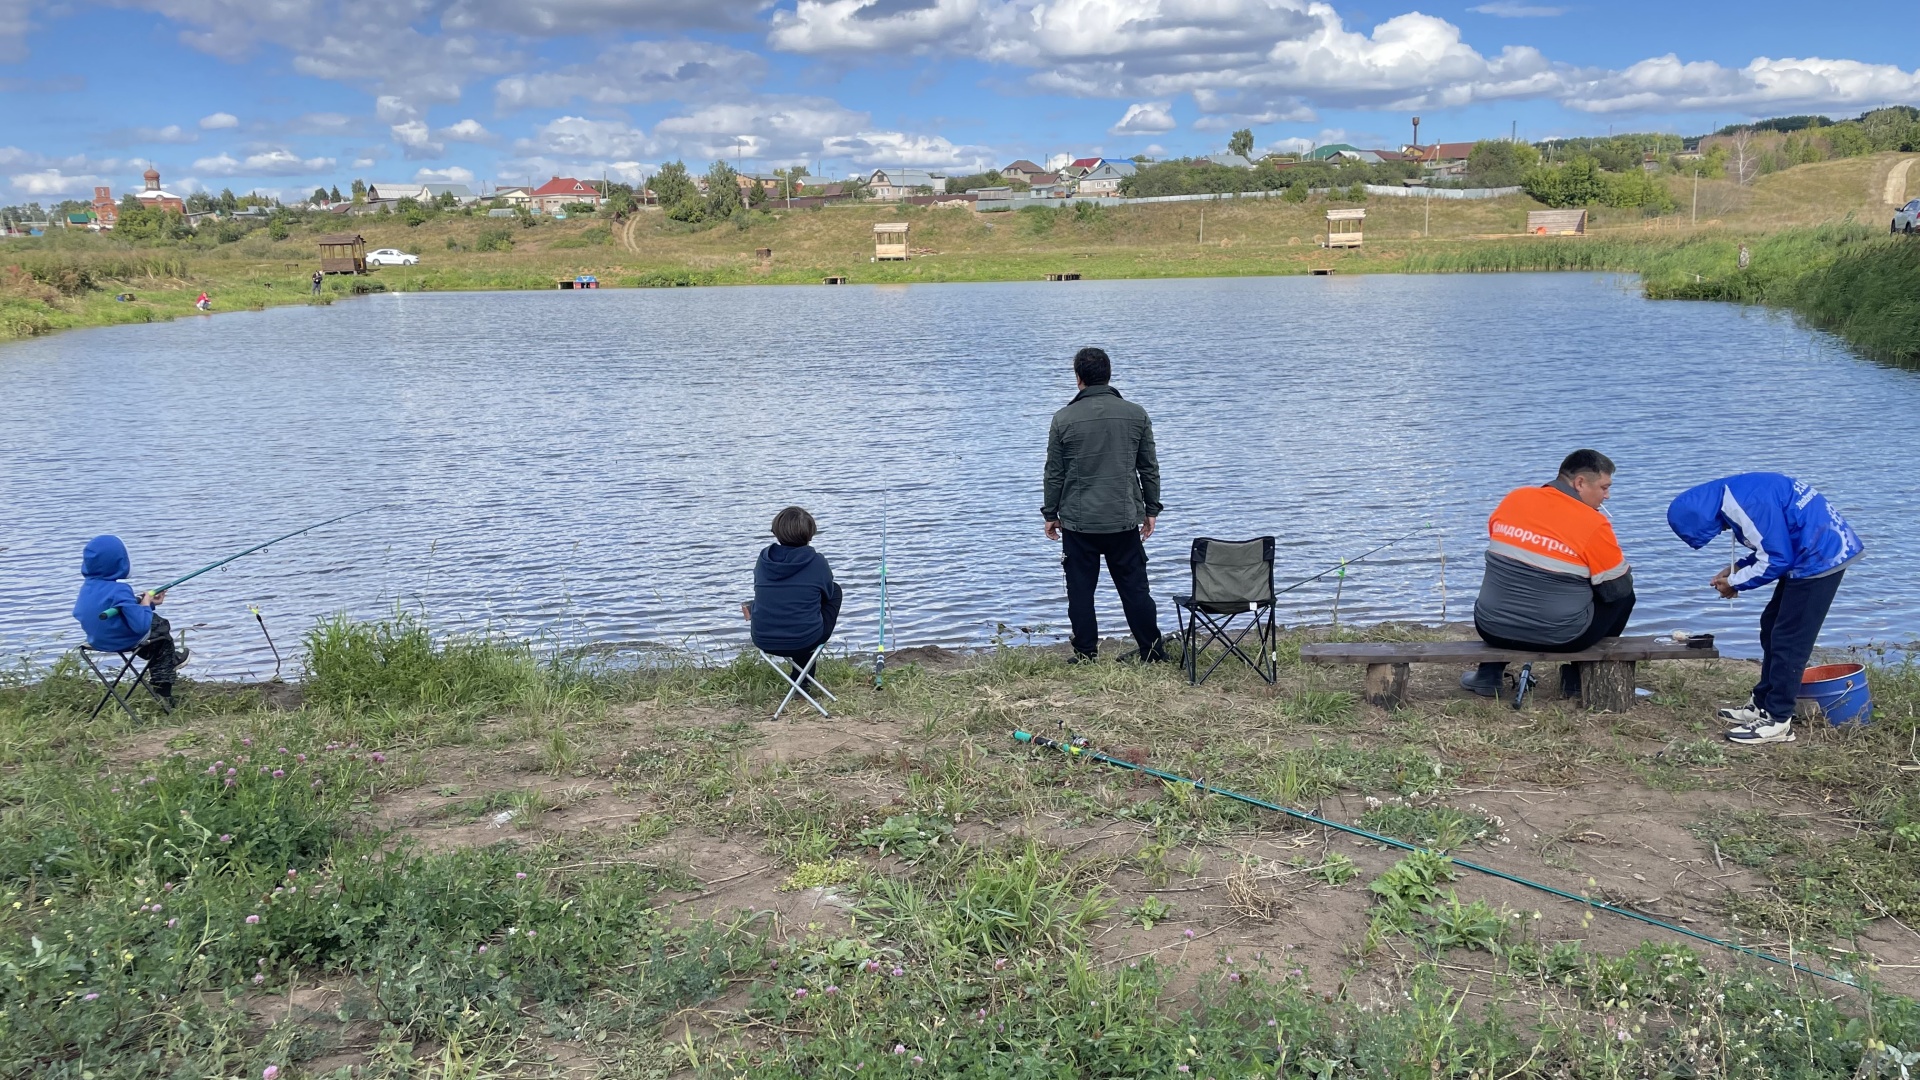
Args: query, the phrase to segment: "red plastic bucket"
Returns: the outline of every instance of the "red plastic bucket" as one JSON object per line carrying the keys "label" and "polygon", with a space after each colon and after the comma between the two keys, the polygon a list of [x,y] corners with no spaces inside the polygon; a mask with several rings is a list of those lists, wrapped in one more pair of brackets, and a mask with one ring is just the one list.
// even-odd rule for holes
{"label": "red plastic bucket", "polygon": [[1864,666],[1856,663],[1821,665],[1805,669],[1798,697],[1799,704],[1798,713],[1824,715],[1831,726],[1854,724],[1863,726],[1871,721],[1872,703]]}

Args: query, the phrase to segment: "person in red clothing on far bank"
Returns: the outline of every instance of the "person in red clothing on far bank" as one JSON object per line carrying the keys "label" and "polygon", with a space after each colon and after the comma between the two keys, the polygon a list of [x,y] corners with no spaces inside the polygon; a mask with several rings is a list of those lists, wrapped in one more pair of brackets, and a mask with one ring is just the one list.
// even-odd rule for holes
{"label": "person in red clothing on far bank", "polygon": [[[1606,456],[1588,448],[1566,456],[1554,481],[1544,486],[1519,488],[1508,494],[1490,516],[1486,568],[1475,610],[1475,626],[1483,640],[1495,647],[1538,652],[1577,652],[1624,631],[1635,602],[1631,570],[1602,506],[1610,496],[1616,466]],[[1497,696],[1502,689],[1506,663],[1491,661],[1462,676],[1462,687],[1482,696]],[[1562,695],[1573,696],[1580,692],[1578,670],[1564,663],[1560,671]]]}

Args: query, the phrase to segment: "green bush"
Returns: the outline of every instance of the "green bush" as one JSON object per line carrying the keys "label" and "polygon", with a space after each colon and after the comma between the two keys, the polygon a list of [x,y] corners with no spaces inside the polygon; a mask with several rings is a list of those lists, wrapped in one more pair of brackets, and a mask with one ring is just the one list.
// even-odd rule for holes
{"label": "green bush", "polygon": [[306,635],[305,694],[309,701],[346,708],[391,707],[467,708],[515,703],[541,686],[548,674],[526,644],[479,638],[435,642],[425,622],[402,612],[389,620],[367,624],[339,617],[320,623]]}
{"label": "green bush", "polygon": [[514,235],[511,229],[504,227],[492,227],[481,230],[475,242],[475,250],[481,252],[507,252],[513,250],[515,243]]}

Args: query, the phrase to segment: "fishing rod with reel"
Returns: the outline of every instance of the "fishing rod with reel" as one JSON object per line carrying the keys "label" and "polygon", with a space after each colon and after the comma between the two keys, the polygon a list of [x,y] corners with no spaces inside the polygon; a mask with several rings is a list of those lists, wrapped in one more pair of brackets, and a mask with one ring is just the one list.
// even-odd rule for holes
{"label": "fishing rod with reel", "polygon": [[[235,554],[225,557],[175,579],[155,589],[148,590],[144,595],[149,597],[162,596],[172,588],[244,557],[264,550],[275,544],[334,523],[383,508],[376,506],[350,512],[293,531],[247,548]],[[100,614],[101,619],[112,618],[120,613],[119,606],[104,609]]]}

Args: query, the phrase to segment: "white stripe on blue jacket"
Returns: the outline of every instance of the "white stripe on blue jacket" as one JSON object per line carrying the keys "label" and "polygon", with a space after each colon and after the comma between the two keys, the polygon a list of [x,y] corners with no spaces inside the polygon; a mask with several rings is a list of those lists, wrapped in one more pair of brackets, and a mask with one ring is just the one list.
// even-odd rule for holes
{"label": "white stripe on blue jacket", "polygon": [[1668,509],[1668,522],[1674,533],[1696,550],[1704,547],[1725,530],[1732,529],[1736,542],[1749,549],[1749,554],[1735,561],[1729,581],[1738,590],[1752,590],[1780,578],[1801,579],[1821,577],[1844,568],[1865,553],[1861,539],[1821,493],[1805,483],[1780,473],[1742,473],[1692,487],[1675,498]]}

